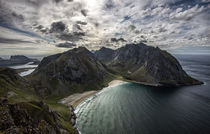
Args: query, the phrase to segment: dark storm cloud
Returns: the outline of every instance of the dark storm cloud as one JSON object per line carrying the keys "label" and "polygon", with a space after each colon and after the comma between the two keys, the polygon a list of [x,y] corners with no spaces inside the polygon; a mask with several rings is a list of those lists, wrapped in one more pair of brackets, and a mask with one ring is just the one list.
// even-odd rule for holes
{"label": "dark storm cloud", "polygon": [[114,0],[107,0],[105,6],[105,10],[109,10],[114,8],[115,6],[114,2],[112,1]]}
{"label": "dark storm cloud", "polygon": [[66,30],[66,25],[61,21],[57,22],[53,22],[51,25],[50,33],[51,32],[56,32],[61,33],[59,32],[64,32],[65,28]]}
{"label": "dark storm cloud", "polygon": [[118,38],[120,39],[114,38],[109,39],[112,41],[110,42],[117,42],[115,43],[120,42],[125,42],[127,41],[123,38]]}
{"label": "dark storm cloud", "polygon": [[40,30],[44,28],[42,25],[37,25],[39,26],[35,26],[35,28]]}
{"label": "dark storm cloud", "polygon": [[87,23],[88,22],[78,21],[75,23],[82,25],[87,25]]}
{"label": "dark storm cloud", "polygon": [[54,0],[54,2],[58,3],[64,0]]}
{"label": "dark storm cloud", "polygon": [[81,25],[75,24],[74,27],[79,31],[83,31],[81,27],[79,26]]}
{"label": "dark storm cloud", "polygon": [[125,15],[127,16],[124,16],[123,20],[119,23],[124,23],[124,22],[129,20],[133,17],[131,16]]}
{"label": "dark storm cloud", "polygon": [[168,30],[164,28],[159,28],[159,31],[160,33],[165,32]]}
{"label": "dark storm cloud", "polygon": [[98,27],[100,24],[98,22],[94,22],[96,23],[93,23],[95,27]]}
{"label": "dark storm cloud", "polygon": [[82,15],[86,17],[88,12],[88,10],[82,9],[81,12]]}
{"label": "dark storm cloud", "polygon": [[135,30],[134,33],[136,34],[140,34],[140,31],[139,30]]}
{"label": "dark storm cloud", "polygon": [[68,48],[72,48],[76,46],[77,45],[72,43],[66,42],[64,43],[60,43],[57,45],[55,46],[59,47]]}
{"label": "dark storm cloud", "polygon": [[15,13],[16,12],[12,12],[12,15],[13,17],[22,21],[24,21],[24,19],[23,15]]}
{"label": "dark storm cloud", "polygon": [[85,36],[85,33],[83,32],[74,32],[73,35],[76,36],[80,37]]}
{"label": "dark storm cloud", "polygon": [[83,32],[75,32],[73,33],[64,33],[57,35],[58,38],[62,40],[74,42],[77,41],[82,40],[85,35],[85,33]]}
{"label": "dark storm cloud", "polygon": [[0,37],[0,43],[14,44],[23,43],[33,43],[33,42],[21,40],[17,39],[13,39],[5,38]]}
{"label": "dark storm cloud", "polygon": [[130,25],[129,24],[128,29],[132,31],[136,29],[136,26],[134,25]]}

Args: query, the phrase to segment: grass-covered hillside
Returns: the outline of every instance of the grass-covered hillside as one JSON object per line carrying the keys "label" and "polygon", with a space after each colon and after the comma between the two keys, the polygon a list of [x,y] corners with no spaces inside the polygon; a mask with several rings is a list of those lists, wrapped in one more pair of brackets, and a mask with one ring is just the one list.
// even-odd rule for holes
{"label": "grass-covered hillside", "polygon": [[78,133],[74,129],[73,125],[74,125],[71,121],[73,114],[69,109],[69,108],[61,104],[57,103],[56,99],[46,100],[42,99],[28,82],[25,78],[19,76],[13,69],[5,68],[0,68],[0,133],[32,133],[36,134],[41,133],[49,133],[47,134],[56,133],[65,133],[69,134]]}

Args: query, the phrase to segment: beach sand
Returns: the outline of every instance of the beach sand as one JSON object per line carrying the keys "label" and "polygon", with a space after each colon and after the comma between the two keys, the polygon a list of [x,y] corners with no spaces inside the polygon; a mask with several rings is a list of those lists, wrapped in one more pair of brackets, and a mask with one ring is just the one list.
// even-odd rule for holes
{"label": "beach sand", "polygon": [[[69,106],[72,105],[75,109],[76,107],[77,106],[81,103],[81,102],[85,100],[91,96],[97,93],[99,91],[93,90],[92,91],[88,91],[81,93],[76,93],[69,96],[61,100],[59,103]],[[127,83],[125,81],[119,80],[115,80],[111,81],[108,85],[108,87],[110,87],[118,85],[123,83]]]}

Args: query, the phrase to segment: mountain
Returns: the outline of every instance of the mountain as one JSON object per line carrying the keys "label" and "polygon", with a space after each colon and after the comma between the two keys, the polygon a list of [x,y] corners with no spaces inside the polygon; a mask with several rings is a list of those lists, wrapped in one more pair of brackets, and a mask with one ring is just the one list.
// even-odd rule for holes
{"label": "mountain", "polygon": [[[12,69],[4,67],[1,67],[0,70],[0,97],[9,96],[12,100],[13,96],[17,96],[22,99],[20,100],[26,100],[26,99],[31,97],[31,98],[35,97],[32,95],[25,98],[23,97],[27,95],[27,93],[34,94],[35,94],[33,87],[30,84],[27,80],[22,77],[18,75],[16,71]],[[15,100],[15,97],[14,98]]]}
{"label": "mountain", "polygon": [[0,67],[0,133],[11,134],[28,133],[41,134],[39,133],[48,134],[75,134],[79,134],[75,126],[75,121],[76,117],[72,109],[70,112],[69,108],[61,104],[59,104],[54,100],[45,100],[40,97],[36,92],[32,85],[30,85],[29,81],[22,77],[18,75],[16,71],[12,69],[4,67]]}
{"label": "mountain", "polygon": [[16,56],[11,56],[10,59],[6,60],[8,59],[4,59],[0,58],[1,63],[0,61],[0,67],[7,66],[12,66],[17,65],[26,64],[30,62],[34,62],[31,64],[39,64],[40,62],[40,61],[36,59],[32,59],[27,57],[23,55],[14,55]]}
{"label": "mountain", "polygon": [[160,50],[162,49],[152,47],[147,45],[143,43],[138,43],[140,44],[129,44],[125,46],[118,49],[114,50],[108,48],[104,48],[104,47],[94,53],[97,58],[103,63],[105,64],[111,69],[117,72],[123,76],[125,78],[132,81],[139,82],[145,84],[159,86],[175,86],[188,85],[201,84],[203,83],[190,77],[182,68],[178,61],[170,54],[166,51]]}
{"label": "mountain", "polygon": [[44,58],[36,69],[29,77],[30,80],[35,87],[39,93],[40,94],[44,97],[51,95],[64,95],[77,92],[81,92],[87,90],[98,90],[105,86],[112,78],[113,76],[107,71],[106,66],[101,63],[90,51],[83,47],[79,47],[68,51],[63,53],[50,56]]}

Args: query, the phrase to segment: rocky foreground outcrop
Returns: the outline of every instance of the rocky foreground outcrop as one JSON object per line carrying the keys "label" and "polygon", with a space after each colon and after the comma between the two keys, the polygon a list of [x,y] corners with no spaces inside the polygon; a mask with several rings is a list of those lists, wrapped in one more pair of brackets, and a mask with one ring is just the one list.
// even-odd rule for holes
{"label": "rocky foreground outcrop", "polygon": [[[7,102],[9,101],[5,98],[0,98],[0,133],[9,134],[70,134],[71,132],[67,131],[60,122],[59,120],[61,117],[59,114],[50,110],[47,104],[45,104],[42,102],[33,102],[35,101],[29,102],[22,102],[12,104]],[[71,133],[78,133],[77,129],[71,131],[73,132]],[[73,120],[73,117],[72,119],[69,120]]]}
{"label": "rocky foreground outcrop", "polygon": [[182,68],[178,61],[170,54],[169,53],[158,48],[155,48],[141,43],[139,44],[129,44],[125,46],[118,49],[114,50],[108,48],[104,48],[104,47],[99,50],[95,52],[95,56],[103,63],[105,64],[111,69],[117,72],[123,76],[124,78],[137,82],[146,83],[144,84],[159,86],[173,86],[188,85],[201,84],[203,83],[189,76]]}
{"label": "rocky foreground outcrop", "polygon": [[[21,77],[17,74],[15,70],[8,68],[3,67],[2,69],[0,66],[0,133],[7,134],[66,134],[76,134],[78,133],[77,129],[75,125],[76,119],[73,109],[69,110],[69,108],[63,105],[56,103],[56,101],[52,99],[47,101],[42,99],[36,92],[32,86],[25,78]],[[45,102],[50,102],[49,104]]]}

